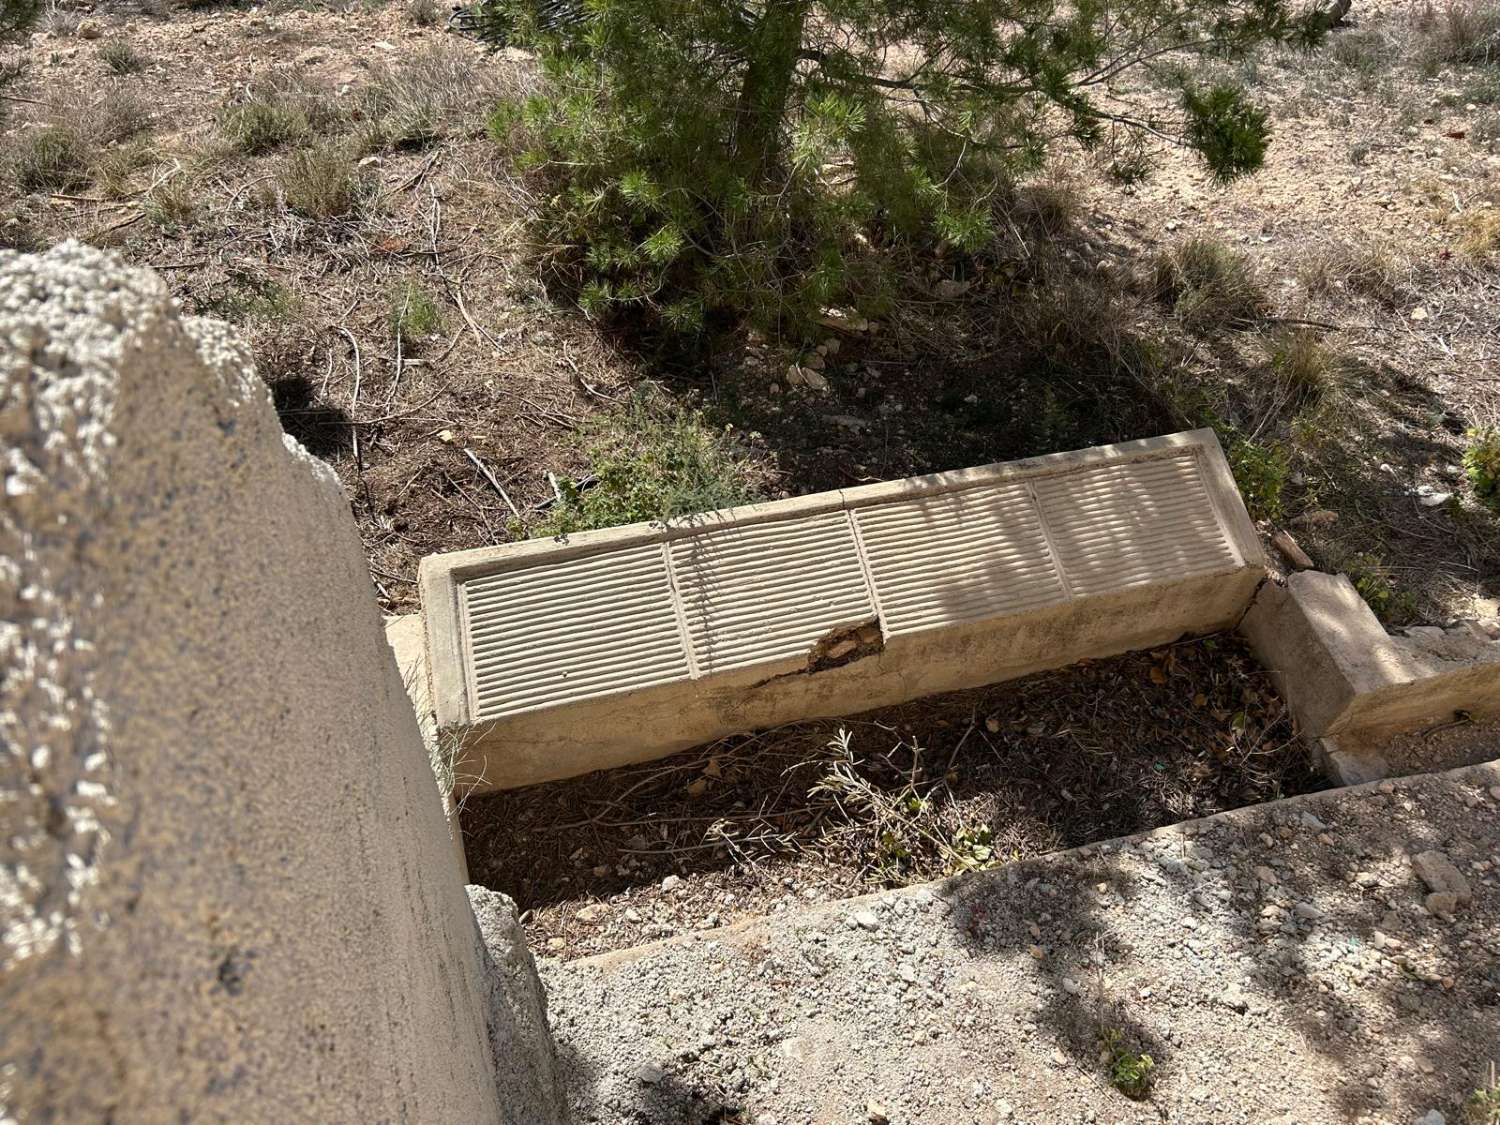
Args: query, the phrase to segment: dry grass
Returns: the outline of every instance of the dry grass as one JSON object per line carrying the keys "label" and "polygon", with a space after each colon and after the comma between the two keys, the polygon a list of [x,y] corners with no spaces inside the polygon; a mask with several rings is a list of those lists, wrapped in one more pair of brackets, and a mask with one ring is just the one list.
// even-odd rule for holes
{"label": "dry grass", "polygon": [[1269,340],[1268,359],[1275,383],[1276,413],[1289,412],[1293,414],[1323,401],[1333,388],[1337,366],[1336,358],[1321,341],[1317,333],[1304,328],[1275,335]]}
{"label": "dry grass", "polygon": [[1409,267],[1395,258],[1390,252],[1375,244],[1339,242],[1315,248],[1298,265],[1298,279],[1309,293],[1322,296],[1340,292],[1371,299],[1387,307],[1395,307],[1404,297],[1408,284]]}
{"label": "dry grass", "polygon": [[443,9],[436,0],[408,0],[406,11],[407,18],[414,25],[418,27],[435,27],[442,21]]}
{"label": "dry grass", "polygon": [[1210,239],[1192,237],[1158,256],[1155,266],[1155,293],[1183,324],[1197,331],[1219,328],[1246,326],[1265,316],[1269,303],[1253,264],[1245,254]]}
{"label": "dry grass", "polygon": [[187,174],[180,174],[168,178],[153,188],[144,199],[143,208],[147,219],[158,228],[166,230],[176,230],[191,224],[197,216],[199,207],[198,198],[199,188]]}
{"label": "dry grass", "polygon": [[278,174],[277,181],[288,209],[305,218],[324,221],[349,217],[356,212],[369,195],[368,185],[359,174],[354,161],[343,145],[321,144],[292,154],[286,161]]}
{"label": "dry grass", "polygon": [[360,147],[369,152],[392,148],[422,147],[449,136],[477,133],[481,114],[488,110],[500,91],[493,66],[469,50],[447,43],[424,48],[409,58],[375,69],[371,83],[358,97],[365,120]]}
{"label": "dry grass", "polygon": [[1480,66],[1500,62],[1500,8],[1491,0],[1451,0],[1445,6],[1438,8],[1428,5],[1421,10],[1414,21],[1416,59],[1426,72],[1434,72],[1443,66]]}
{"label": "dry grass", "polygon": [[61,125],[49,125],[23,132],[11,146],[8,163],[15,182],[24,192],[66,192],[87,184],[92,151],[79,130]]}

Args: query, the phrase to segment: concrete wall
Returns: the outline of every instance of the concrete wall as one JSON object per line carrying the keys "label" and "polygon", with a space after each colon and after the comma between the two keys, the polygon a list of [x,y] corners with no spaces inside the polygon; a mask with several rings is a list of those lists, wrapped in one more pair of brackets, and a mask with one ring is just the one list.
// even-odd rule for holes
{"label": "concrete wall", "polygon": [[284,436],[243,344],[221,323],[182,320],[157,277],[73,244],[37,258],[0,254],[0,931],[0,1120],[76,1122],[535,1122],[555,1120],[545,1063],[501,1106],[488,1038],[494,1028],[486,952],[469,905],[415,719],[384,636],[349,508],[332,472]]}

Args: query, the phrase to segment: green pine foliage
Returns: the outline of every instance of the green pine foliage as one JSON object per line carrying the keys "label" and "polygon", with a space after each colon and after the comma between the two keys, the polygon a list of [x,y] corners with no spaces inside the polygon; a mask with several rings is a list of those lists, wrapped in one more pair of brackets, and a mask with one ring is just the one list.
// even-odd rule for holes
{"label": "green pine foliage", "polygon": [[[1267,117],[1232,86],[1197,87],[1172,55],[1233,56],[1264,42],[1312,43],[1323,33],[1316,11],[1295,13],[1287,0],[828,0],[582,0],[574,11],[558,0],[489,0],[478,20],[488,37],[535,48],[547,82],[540,95],[500,104],[489,123],[540,200],[538,241],[553,271],[592,317],[624,317],[679,333],[695,333],[719,319],[747,319],[772,332],[795,335],[829,304],[850,304],[872,313],[893,298],[887,251],[946,245],[961,252],[979,251],[992,238],[993,204],[1005,184],[1043,164],[1050,141],[1061,135],[1092,148],[1123,129],[1173,136],[1198,151],[1215,175],[1228,179],[1259,167],[1268,139]],[[1106,87],[1136,65],[1178,76],[1182,112],[1176,122],[1132,120],[1113,111]]]}

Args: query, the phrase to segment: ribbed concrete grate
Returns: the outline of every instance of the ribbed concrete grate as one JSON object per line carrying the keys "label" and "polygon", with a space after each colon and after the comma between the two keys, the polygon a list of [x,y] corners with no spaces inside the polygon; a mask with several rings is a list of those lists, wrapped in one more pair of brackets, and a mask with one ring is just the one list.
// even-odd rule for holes
{"label": "ribbed concrete grate", "polygon": [[[901,646],[942,646],[944,629],[981,664],[996,659],[994,642],[973,632],[1014,619],[1018,635],[1074,605],[1119,598],[1137,587],[1158,587],[1260,567],[1259,548],[1212,434],[1199,433],[812,496],[674,521],[438,557],[423,562],[423,594],[439,724],[478,727],[610,700],[640,701],[655,691],[719,715],[726,730],[748,716],[735,693],[763,696],[768,682],[870,657],[883,681],[867,705],[888,702],[897,681],[932,691],[930,674],[898,668]],[[1055,644],[1060,662],[1078,658],[1071,649],[1098,643],[1079,639],[1092,625],[1070,627]],[[650,741],[649,732],[598,730],[600,741]],[[983,669],[970,668],[950,679],[983,679]],[[1114,632],[1128,634],[1133,625],[1123,617]],[[1179,605],[1165,617],[1192,616]]]}

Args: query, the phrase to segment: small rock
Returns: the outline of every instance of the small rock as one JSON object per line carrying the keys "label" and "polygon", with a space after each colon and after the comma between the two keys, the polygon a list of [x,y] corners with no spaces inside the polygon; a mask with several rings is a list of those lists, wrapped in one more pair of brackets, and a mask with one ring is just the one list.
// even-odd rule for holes
{"label": "small rock", "polygon": [[1425,898],[1424,905],[1429,914],[1440,917],[1450,917],[1455,914],[1459,906],[1459,900],[1456,894],[1446,891],[1429,893]]}
{"label": "small rock", "polygon": [[1033,944],[1028,947],[1028,951],[1033,958],[1039,961],[1045,959],[1045,952],[1040,945]]}
{"label": "small rock", "polygon": [[1472,900],[1472,893],[1467,880],[1442,851],[1428,850],[1413,856],[1411,861],[1414,871],[1433,893],[1453,893],[1459,905],[1465,904]]}
{"label": "small rock", "polygon": [[802,372],[802,379],[805,385],[814,390],[826,392],[830,387],[828,380],[817,371],[804,368]]}
{"label": "small rock", "polygon": [[1299,816],[1300,823],[1304,826],[1315,831],[1321,832],[1326,830],[1328,826],[1317,817],[1309,812],[1303,811]]}
{"label": "small rock", "polygon": [[635,1076],[641,1083],[651,1085],[659,1084],[665,1078],[665,1070],[657,1064],[648,1063],[640,1066],[635,1072]]}
{"label": "small rock", "polygon": [[1424,507],[1436,507],[1445,504],[1452,499],[1453,493],[1445,491],[1437,491],[1430,493],[1419,496],[1419,503]]}
{"label": "small rock", "polygon": [[588,923],[594,923],[605,917],[609,911],[607,905],[602,903],[591,903],[580,908],[576,914],[578,920]]}
{"label": "small rock", "polygon": [[1259,865],[1254,868],[1254,873],[1259,881],[1268,885],[1274,885],[1278,882],[1278,878],[1273,870],[1269,866]]}
{"label": "small rock", "polygon": [[1082,989],[1081,983],[1069,977],[1063,977],[1061,983],[1064,991],[1071,995],[1078,995]]}
{"label": "small rock", "polygon": [[888,1112],[882,1103],[873,1100],[868,1102],[866,1108],[867,1118],[871,1125],[889,1125],[889,1117]]}
{"label": "small rock", "polygon": [[682,881],[679,875],[672,874],[664,877],[660,884],[660,889],[664,892],[670,892],[680,885]]}
{"label": "small rock", "polygon": [[1014,1108],[1007,1100],[1001,1100],[995,1104],[995,1121],[1000,1122],[1009,1121],[1013,1119],[1014,1115]]}
{"label": "small rock", "polygon": [[1311,902],[1298,902],[1294,908],[1294,913],[1299,917],[1307,921],[1315,923],[1323,920],[1327,916],[1324,911]]}
{"label": "small rock", "polygon": [[879,918],[874,912],[866,910],[857,912],[852,916],[852,920],[857,927],[872,932],[879,930]]}
{"label": "small rock", "polygon": [[1419,1118],[1415,1119],[1414,1125],[1446,1125],[1446,1120],[1445,1115],[1436,1109],[1431,1109],[1426,1114]]}

